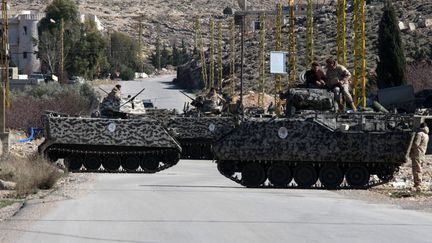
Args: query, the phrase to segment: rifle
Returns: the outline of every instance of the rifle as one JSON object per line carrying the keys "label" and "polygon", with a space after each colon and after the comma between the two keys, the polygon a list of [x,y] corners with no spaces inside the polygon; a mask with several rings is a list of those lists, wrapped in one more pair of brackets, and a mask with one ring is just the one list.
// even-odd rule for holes
{"label": "rifle", "polygon": [[105,90],[100,87],[98,87],[98,88],[108,95],[109,93]]}
{"label": "rifle", "polygon": [[119,106],[122,107],[126,104],[132,101],[146,89],[144,88],[135,95],[128,100],[124,103],[121,105]]}
{"label": "rifle", "polygon": [[188,95],[183,91],[178,91],[187,97],[188,98],[192,100],[196,100],[195,99]]}

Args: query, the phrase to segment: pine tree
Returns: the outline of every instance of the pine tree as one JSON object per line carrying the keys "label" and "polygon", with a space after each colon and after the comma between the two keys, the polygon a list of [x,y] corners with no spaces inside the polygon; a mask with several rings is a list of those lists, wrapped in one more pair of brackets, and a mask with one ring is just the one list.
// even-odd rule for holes
{"label": "pine tree", "polygon": [[153,59],[153,65],[155,65],[158,70],[160,70],[162,66],[161,59],[160,42],[159,36],[158,38],[157,36],[156,43],[156,48],[155,55]]}
{"label": "pine tree", "polygon": [[187,51],[186,45],[184,41],[184,39],[182,39],[181,50],[181,54],[180,65],[184,64],[188,61],[189,57]]}
{"label": "pine tree", "polygon": [[170,65],[170,54],[166,47],[167,46],[164,46],[162,51],[161,52],[161,67],[165,68],[169,63]]}
{"label": "pine tree", "polygon": [[176,45],[176,43],[173,43],[172,50],[172,60],[171,64],[174,66],[176,66],[180,65],[179,59],[179,55]]}
{"label": "pine tree", "polygon": [[406,68],[406,61],[403,49],[400,30],[398,27],[398,21],[394,9],[390,0],[386,0],[383,11],[383,15],[379,24],[378,49],[379,61],[377,66],[378,86],[380,89],[390,87],[402,85],[406,84],[406,78],[405,74]]}

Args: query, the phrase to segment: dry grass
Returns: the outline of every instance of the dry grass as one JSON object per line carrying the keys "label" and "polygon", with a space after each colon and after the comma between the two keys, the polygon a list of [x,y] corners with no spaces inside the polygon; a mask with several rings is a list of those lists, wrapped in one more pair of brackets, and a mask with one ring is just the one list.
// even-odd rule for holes
{"label": "dry grass", "polygon": [[0,177],[6,177],[3,179],[8,179],[16,183],[16,194],[20,197],[35,193],[40,189],[44,190],[52,188],[63,174],[58,168],[44,159],[38,156],[32,156],[28,158],[9,157],[0,161],[0,166],[2,170],[0,172]]}
{"label": "dry grass", "polygon": [[4,207],[10,206],[11,205],[15,203],[17,201],[9,200],[0,200],[0,209]]}

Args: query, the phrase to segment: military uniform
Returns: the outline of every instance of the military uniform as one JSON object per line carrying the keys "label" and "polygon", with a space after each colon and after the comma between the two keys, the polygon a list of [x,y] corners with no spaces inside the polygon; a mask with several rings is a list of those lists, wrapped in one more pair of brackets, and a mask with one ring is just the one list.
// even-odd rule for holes
{"label": "military uniform", "polygon": [[204,110],[214,112],[220,113],[222,111],[222,107],[223,107],[221,104],[224,100],[218,93],[214,92],[212,93],[210,93],[207,95],[204,107]]}
{"label": "military uniform", "polygon": [[[347,68],[339,64],[335,64],[337,65],[333,68],[328,68],[326,71],[327,86],[334,92],[336,101],[340,102],[341,98],[340,94],[343,93],[342,94],[345,98],[347,102],[353,106],[353,99],[350,93],[349,88],[350,84],[351,74],[347,69]],[[355,107],[351,108],[355,109]]]}
{"label": "military uniform", "polygon": [[419,132],[417,132],[413,142],[412,147],[410,153],[410,157],[412,161],[412,170],[414,182],[414,186],[415,188],[419,188],[421,187],[422,179],[422,165],[425,155],[429,139],[428,133],[429,131],[428,127],[422,127]]}
{"label": "military uniform", "polygon": [[110,116],[114,112],[120,112],[121,96],[120,88],[116,86],[112,90],[103,100],[99,108],[101,115],[106,116]]}

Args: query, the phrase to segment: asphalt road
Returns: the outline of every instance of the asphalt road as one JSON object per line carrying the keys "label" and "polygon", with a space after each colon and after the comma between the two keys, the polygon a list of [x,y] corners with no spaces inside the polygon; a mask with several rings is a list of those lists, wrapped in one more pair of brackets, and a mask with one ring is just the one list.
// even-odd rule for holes
{"label": "asphalt road", "polygon": [[[84,187],[78,187],[72,196],[53,201],[49,206],[43,203],[28,203],[24,210],[7,222],[0,223],[0,242],[2,233],[15,232],[14,237],[7,239],[7,242],[45,243],[54,242],[179,242],[192,243],[213,242],[217,243],[230,242],[357,242],[432,242],[432,214],[401,209],[394,206],[350,199],[336,192],[320,190],[270,189],[250,189],[244,188],[225,178],[219,174],[214,163],[210,161],[197,161],[183,160],[176,166],[156,174],[97,174],[94,182]],[[162,91],[165,84],[151,81],[152,87],[160,85]],[[169,97],[174,90],[167,88]],[[148,94],[161,95],[150,90]]]}
{"label": "asphalt road", "polygon": [[[149,78],[141,80],[129,81],[122,81],[118,83],[122,85],[121,91],[123,96],[126,97],[129,95],[133,96],[144,88],[145,89],[141,94],[137,96],[137,99],[148,99],[152,100],[155,106],[159,108],[176,109],[181,113],[185,102],[190,102],[190,99],[181,93],[179,91],[173,84],[172,81],[175,76],[173,75],[165,75],[159,77],[153,78]],[[101,88],[108,92],[114,87],[114,83],[110,85],[101,85]],[[101,93],[103,91],[97,90]]]}

